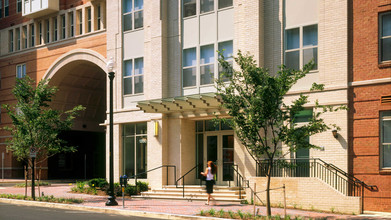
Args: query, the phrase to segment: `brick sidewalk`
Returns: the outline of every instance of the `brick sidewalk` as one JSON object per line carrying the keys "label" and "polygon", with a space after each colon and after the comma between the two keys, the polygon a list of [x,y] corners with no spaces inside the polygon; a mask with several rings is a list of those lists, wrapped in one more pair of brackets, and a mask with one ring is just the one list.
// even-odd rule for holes
{"label": "brick sidewalk", "polygon": [[[230,210],[234,212],[240,211],[253,213],[253,206],[249,205],[244,205],[232,203],[226,203],[220,202],[216,205],[211,205],[209,206],[205,205],[203,201],[192,201],[174,200],[170,201],[166,200],[155,200],[133,199],[126,198],[125,203],[125,210],[139,211],[157,213],[163,213],[175,215],[188,215],[193,216],[199,214],[201,210],[207,211],[213,208],[216,210],[224,209],[226,211]],[[73,186],[67,185],[53,185],[48,187],[41,187],[41,191],[46,195],[53,195],[54,197],[75,198],[79,198],[84,199],[83,207],[84,206],[108,208],[105,205],[107,198],[106,196],[95,196],[91,195],[70,193],[70,188]],[[296,210],[292,209],[287,209],[287,214],[291,216],[302,216],[314,218],[341,219],[369,219],[369,217],[346,215],[342,215],[327,213],[321,213],[309,211]],[[0,187],[0,194],[24,194],[24,188],[6,187]],[[272,214],[274,215],[278,214],[283,216],[284,210],[280,208],[272,208]],[[122,209],[122,197],[117,198],[118,206],[109,208]],[[259,214],[266,215],[266,208],[262,206],[257,206],[259,209]],[[28,195],[30,195],[31,189],[29,186],[28,191]],[[36,188],[36,195],[38,195],[38,191]],[[371,218],[375,220],[380,218]]]}

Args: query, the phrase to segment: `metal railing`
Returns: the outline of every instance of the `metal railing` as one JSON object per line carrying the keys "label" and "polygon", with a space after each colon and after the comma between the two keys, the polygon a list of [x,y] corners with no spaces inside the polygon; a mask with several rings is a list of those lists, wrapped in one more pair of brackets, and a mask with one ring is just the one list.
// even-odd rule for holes
{"label": "metal railing", "polygon": [[[198,168],[202,166],[201,162],[200,164],[198,164],[187,172],[182,176],[176,180],[176,183],[175,181],[176,188],[180,188],[178,187],[178,183],[181,179],[182,180],[183,196],[184,198],[185,196],[185,176],[186,176],[190,173],[195,170],[199,170],[195,168]],[[200,185],[202,184],[202,180],[200,178],[201,182],[200,180]]]}
{"label": "metal railing", "polygon": [[135,180],[136,194],[138,193],[138,189],[137,182],[138,176],[144,175],[148,173],[149,172],[154,171],[158,169],[161,169],[166,168],[166,185],[168,185],[168,178],[169,174],[168,172],[170,167],[173,168],[174,168],[174,175],[173,179],[175,183],[176,179],[176,166],[174,165],[163,165],[158,167],[157,167],[141,173],[139,173],[135,175],[128,177],[128,180],[134,178]]}
{"label": "metal railing", "polygon": [[[317,158],[306,158],[304,159],[282,159],[274,160],[273,163],[272,169],[270,173],[272,177],[313,177],[317,178],[321,180],[332,187],[336,190],[347,196],[363,196],[363,189],[366,188],[370,190],[374,190],[376,186],[370,186],[366,184],[362,181],[350,175],[334,165]],[[257,162],[257,176],[266,176],[267,171],[270,160],[261,160]]]}

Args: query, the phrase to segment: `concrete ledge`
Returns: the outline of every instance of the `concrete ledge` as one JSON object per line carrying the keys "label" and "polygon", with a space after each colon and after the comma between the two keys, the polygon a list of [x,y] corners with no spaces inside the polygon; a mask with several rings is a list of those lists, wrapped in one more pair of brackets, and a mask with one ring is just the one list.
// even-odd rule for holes
{"label": "concrete ledge", "polygon": [[151,212],[138,211],[130,210],[126,210],[113,208],[88,206],[78,205],[67,204],[55,203],[42,202],[22,200],[10,199],[0,198],[0,203],[16,204],[18,205],[33,206],[50,208],[54,208],[70,210],[74,210],[85,211],[105,213],[110,214],[114,214],[128,216],[132,216],[145,217],[165,219],[213,219],[220,220],[223,218],[213,218],[200,216],[182,215],[165,213]]}

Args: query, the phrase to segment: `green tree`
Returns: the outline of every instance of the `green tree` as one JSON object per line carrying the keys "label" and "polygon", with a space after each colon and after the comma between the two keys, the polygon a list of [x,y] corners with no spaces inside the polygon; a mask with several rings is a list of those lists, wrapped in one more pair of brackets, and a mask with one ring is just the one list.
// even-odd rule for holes
{"label": "green tree", "polygon": [[16,105],[12,106],[8,104],[3,105],[3,108],[10,118],[12,122],[12,126],[5,126],[4,129],[10,132],[11,137],[8,141],[7,147],[19,161],[23,161],[31,167],[30,153],[30,149],[34,148],[36,152],[36,159],[37,163],[41,162],[58,153],[63,152],[73,152],[77,149],[73,146],[67,146],[65,141],[58,137],[61,132],[66,130],[70,130],[73,124],[73,121],[79,112],[85,109],[83,106],[79,105],[68,111],[62,112],[51,108],[50,104],[54,96],[58,89],[49,85],[47,80],[41,80],[37,85],[29,76],[24,77],[26,78],[18,79],[12,92],[17,101]]}
{"label": "green tree", "polygon": [[[257,161],[261,159],[268,159],[265,171],[267,179],[266,191],[267,215],[271,217],[270,198],[270,185],[271,173],[273,166],[273,160],[284,157],[284,153],[294,152],[302,148],[317,148],[319,147],[308,142],[308,137],[315,134],[323,132],[333,127],[340,129],[335,125],[327,125],[320,116],[327,111],[335,111],[347,108],[343,106],[334,108],[329,106],[319,106],[316,101],[313,115],[308,124],[301,126],[296,126],[295,119],[295,115],[304,109],[304,105],[309,102],[307,96],[302,94],[294,101],[290,104],[283,102],[284,97],[287,93],[298,80],[304,77],[314,66],[313,61],[304,66],[302,70],[295,70],[289,69],[282,65],[277,73],[273,75],[269,73],[268,69],[257,66],[252,56],[242,54],[240,50],[234,60],[240,70],[235,70],[230,63],[220,53],[219,63],[222,68],[222,75],[221,79],[228,79],[228,83],[221,80],[217,80],[217,93],[222,99],[222,106],[230,112],[228,114],[233,118],[230,120],[226,120],[234,129],[238,138],[253,158]],[[322,90],[324,85],[314,84],[310,90]],[[282,152],[282,142],[289,148],[288,152]]]}

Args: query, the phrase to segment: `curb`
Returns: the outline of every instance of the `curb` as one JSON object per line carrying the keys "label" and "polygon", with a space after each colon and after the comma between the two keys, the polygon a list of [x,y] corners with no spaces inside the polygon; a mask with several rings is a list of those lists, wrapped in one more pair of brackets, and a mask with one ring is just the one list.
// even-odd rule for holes
{"label": "curb", "polygon": [[152,218],[169,219],[208,219],[223,220],[223,218],[206,217],[200,216],[174,214],[154,212],[150,212],[130,210],[124,210],[112,208],[95,207],[91,206],[76,205],[56,203],[41,202],[33,201],[22,200],[10,199],[0,198],[0,202],[3,203],[22,205],[29,206],[33,206],[51,208],[55,208],[69,210],[75,210],[84,211],[97,212],[109,214],[114,214],[126,216],[148,217]]}

